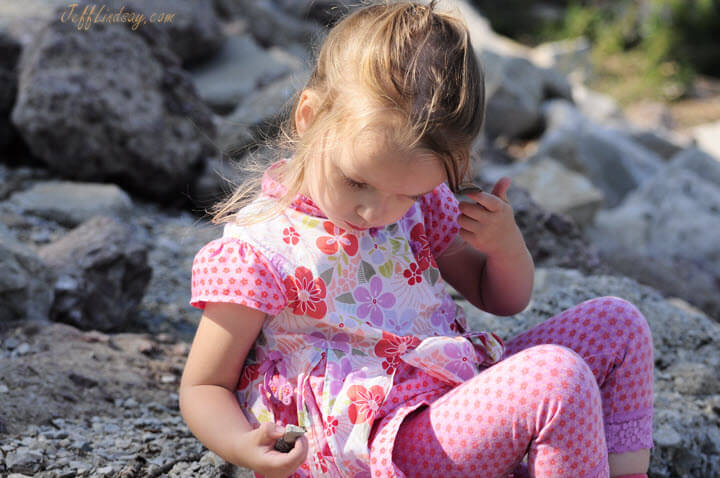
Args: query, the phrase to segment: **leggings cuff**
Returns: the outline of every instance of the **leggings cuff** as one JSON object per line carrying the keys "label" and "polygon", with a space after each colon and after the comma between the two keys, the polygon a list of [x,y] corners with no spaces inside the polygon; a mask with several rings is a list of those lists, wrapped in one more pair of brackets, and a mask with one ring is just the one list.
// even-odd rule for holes
{"label": "leggings cuff", "polygon": [[653,446],[652,434],[653,430],[653,419],[652,410],[646,415],[621,422],[605,424],[608,453],[622,453],[635,451],[643,449],[651,449]]}

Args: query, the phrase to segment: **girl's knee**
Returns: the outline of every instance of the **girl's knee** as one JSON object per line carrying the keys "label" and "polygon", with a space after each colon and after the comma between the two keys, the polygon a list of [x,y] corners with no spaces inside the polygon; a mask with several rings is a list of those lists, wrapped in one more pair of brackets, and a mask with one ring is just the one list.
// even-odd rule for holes
{"label": "girl's knee", "polygon": [[650,329],[647,320],[640,310],[632,303],[625,299],[614,296],[604,296],[589,300],[585,303],[586,311],[591,310],[592,312],[587,318],[594,321],[604,329],[611,328],[615,329],[614,333],[609,334],[619,337],[626,336],[627,339],[637,345],[641,345],[652,346],[652,339]]}
{"label": "girl's knee", "polygon": [[581,391],[588,393],[595,394],[599,397],[600,391],[594,375],[588,363],[575,351],[567,347],[554,344],[545,344],[536,347],[542,347],[547,349],[550,356],[550,362],[544,370],[548,380],[556,384],[556,389],[561,392],[566,392],[573,395]]}
{"label": "girl's knee", "polygon": [[544,380],[555,382],[561,385],[560,389],[569,387],[574,389],[578,386],[583,387],[597,388],[597,383],[590,367],[583,357],[573,350],[567,347],[556,344],[542,344],[525,349],[531,354],[536,355],[535,362],[544,377]]}

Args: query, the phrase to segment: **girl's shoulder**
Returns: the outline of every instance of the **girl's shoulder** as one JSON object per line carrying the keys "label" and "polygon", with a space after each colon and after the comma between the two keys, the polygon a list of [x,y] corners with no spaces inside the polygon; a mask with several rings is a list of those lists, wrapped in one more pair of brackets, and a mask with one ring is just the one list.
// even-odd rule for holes
{"label": "girl's shoulder", "polygon": [[262,251],[240,238],[229,236],[225,236],[209,241],[194,256],[192,267],[191,292],[190,305],[197,308],[204,309],[206,302],[226,302],[242,304],[271,314],[276,313],[286,305],[286,294],[282,279],[276,268]]}
{"label": "girl's shoulder", "polygon": [[442,183],[431,192],[425,195],[420,199],[419,204],[423,216],[425,232],[433,254],[437,257],[442,254],[459,231],[459,226],[457,222],[457,218],[460,212],[458,207],[459,202],[446,183]]}

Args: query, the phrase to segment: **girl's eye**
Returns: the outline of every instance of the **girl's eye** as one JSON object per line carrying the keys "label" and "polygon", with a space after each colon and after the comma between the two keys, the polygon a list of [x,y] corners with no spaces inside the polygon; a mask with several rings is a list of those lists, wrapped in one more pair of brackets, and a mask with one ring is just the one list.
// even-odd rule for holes
{"label": "girl's eye", "polygon": [[362,189],[366,187],[367,186],[365,183],[361,183],[353,180],[346,176],[344,176],[345,182],[350,186],[353,188],[358,189]]}

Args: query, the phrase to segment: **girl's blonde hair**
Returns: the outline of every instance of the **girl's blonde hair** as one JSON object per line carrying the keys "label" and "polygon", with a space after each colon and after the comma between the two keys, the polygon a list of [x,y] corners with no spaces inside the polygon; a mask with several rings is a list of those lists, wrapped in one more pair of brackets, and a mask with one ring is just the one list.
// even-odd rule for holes
{"label": "girl's blonde hair", "polygon": [[[230,196],[211,207],[212,223],[217,224],[234,220],[241,224],[255,222],[278,213],[288,206],[300,191],[308,162],[325,154],[327,134],[330,145],[348,141],[351,146],[364,132],[377,132],[387,144],[401,151],[429,150],[443,162],[450,189],[455,193],[470,171],[470,146],[481,130],[484,114],[484,78],[471,44],[468,29],[461,17],[436,11],[436,0],[426,5],[416,2],[386,0],[381,4],[368,5],[358,9],[342,19],[328,32],[308,81],[293,97],[291,111],[281,121],[279,135],[264,145],[271,151],[275,151],[274,159],[285,157],[282,152],[292,152],[292,160],[284,162],[274,170],[274,177],[287,188],[283,197],[260,200],[261,207],[251,215],[233,218],[236,212],[258,197],[263,172],[268,163],[254,158],[240,168],[254,172]],[[311,123],[300,138],[295,123],[295,115],[302,92],[307,89],[313,91],[320,100]]]}

